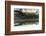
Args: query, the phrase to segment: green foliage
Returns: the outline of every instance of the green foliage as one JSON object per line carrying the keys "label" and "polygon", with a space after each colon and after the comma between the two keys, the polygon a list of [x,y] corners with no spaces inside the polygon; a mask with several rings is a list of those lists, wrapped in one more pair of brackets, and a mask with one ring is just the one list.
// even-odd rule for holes
{"label": "green foliage", "polygon": [[15,13],[16,17],[25,18],[33,18],[31,19],[35,18],[39,18],[39,17],[38,13],[36,16],[36,13],[26,14],[27,13],[22,13],[22,11],[15,10],[14,12],[18,13],[20,14],[16,14]]}

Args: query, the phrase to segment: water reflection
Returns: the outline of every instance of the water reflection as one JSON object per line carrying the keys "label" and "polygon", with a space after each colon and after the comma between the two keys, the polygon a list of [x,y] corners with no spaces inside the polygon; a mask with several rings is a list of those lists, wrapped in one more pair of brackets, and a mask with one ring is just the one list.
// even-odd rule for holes
{"label": "water reflection", "polygon": [[36,25],[40,23],[38,22],[22,22],[18,23],[14,23],[14,26],[20,26],[27,25],[31,25],[35,24]]}

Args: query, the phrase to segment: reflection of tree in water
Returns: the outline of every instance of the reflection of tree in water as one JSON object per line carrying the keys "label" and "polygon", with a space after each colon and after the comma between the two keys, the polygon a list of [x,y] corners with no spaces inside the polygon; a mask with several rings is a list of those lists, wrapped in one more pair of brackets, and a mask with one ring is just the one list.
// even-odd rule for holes
{"label": "reflection of tree in water", "polygon": [[[37,25],[39,23],[37,22],[23,22],[19,23],[16,25],[15,26],[27,25],[31,25],[29,24],[33,25],[33,24]],[[15,24],[16,24],[16,23],[15,22]]]}

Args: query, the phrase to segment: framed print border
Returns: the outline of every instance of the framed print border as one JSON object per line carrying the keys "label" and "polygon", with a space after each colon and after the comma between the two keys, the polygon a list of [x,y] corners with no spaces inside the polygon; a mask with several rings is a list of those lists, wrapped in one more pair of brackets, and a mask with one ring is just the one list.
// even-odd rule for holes
{"label": "framed print border", "polygon": [[[29,34],[40,33],[44,33],[45,31],[45,5],[46,4],[42,3],[30,2],[26,2],[14,1],[5,1],[5,35],[12,35],[25,34]],[[10,22],[11,16],[10,5],[22,5],[35,6],[42,6],[42,30],[38,30],[26,31],[19,31],[11,32],[10,29],[11,29],[10,26],[11,22],[10,24],[11,20]]]}

